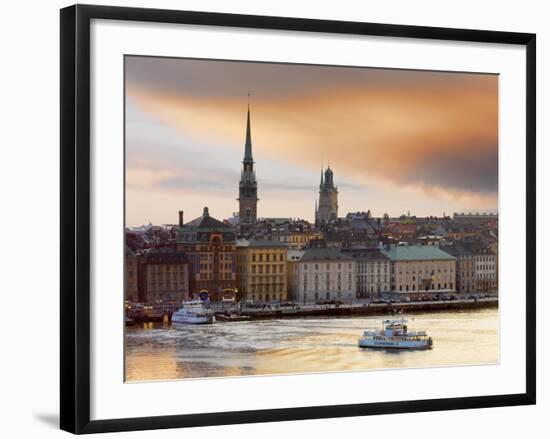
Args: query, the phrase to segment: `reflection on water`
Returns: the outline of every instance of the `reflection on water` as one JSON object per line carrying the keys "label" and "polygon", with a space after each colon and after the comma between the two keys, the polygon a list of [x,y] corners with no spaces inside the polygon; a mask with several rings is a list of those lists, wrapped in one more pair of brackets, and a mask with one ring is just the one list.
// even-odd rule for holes
{"label": "reflection on water", "polygon": [[243,322],[218,322],[212,325],[180,325],[176,327],[165,324],[148,324],[126,329],[126,381],[138,381],[209,377],[272,374],[438,366],[498,363],[498,310],[493,308],[481,310],[416,314],[409,318],[409,330],[426,330],[434,341],[433,349],[425,351],[399,351],[362,349],[357,347],[357,340],[363,330],[380,326],[381,317],[283,319]]}

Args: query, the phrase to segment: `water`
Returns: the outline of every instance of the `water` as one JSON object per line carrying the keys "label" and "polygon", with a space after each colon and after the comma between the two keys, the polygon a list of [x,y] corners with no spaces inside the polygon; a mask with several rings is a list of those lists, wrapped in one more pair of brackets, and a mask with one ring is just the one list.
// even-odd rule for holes
{"label": "water", "polygon": [[275,319],[271,320],[240,322],[217,322],[212,325],[187,325],[174,327],[167,324],[147,324],[127,329],[126,344],[126,381],[162,380],[207,377],[301,373],[376,369],[491,364],[499,363],[498,308],[477,310],[423,313],[407,316],[409,331],[424,330],[433,338],[434,344],[432,350],[399,351],[362,349],[357,347],[357,340],[363,330],[380,327],[381,317]]}

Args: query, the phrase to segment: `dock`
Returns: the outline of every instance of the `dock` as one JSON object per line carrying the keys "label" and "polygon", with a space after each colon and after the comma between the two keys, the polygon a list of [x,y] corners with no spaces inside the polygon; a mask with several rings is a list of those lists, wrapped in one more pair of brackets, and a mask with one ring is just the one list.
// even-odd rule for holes
{"label": "dock", "polygon": [[443,300],[433,301],[401,302],[328,305],[307,305],[291,307],[281,307],[274,309],[243,309],[241,313],[253,319],[288,318],[299,317],[330,316],[386,315],[391,314],[411,313],[454,310],[465,310],[485,308],[498,307],[498,298],[484,298],[482,299]]}
{"label": "dock", "polygon": [[[263,308],[249,308],[213,309],[217,321],[230,323],[254,320],[270,319],[314,317],[346,317],[376,315],[382,316],[392,314],[409,314],[423,312],[455,311],[498,307],[498,297],[488,297],[476,299],[438,300],[405,302],[389,301],[383,303],[363,303],[359,302],[334,304],[311,304],[288,306],[267,306]],[[126,326],[151,322],[161,322],[168,323],[171,319],[171,310],[150,307],[145,312],[129,313],[126,318]]]}

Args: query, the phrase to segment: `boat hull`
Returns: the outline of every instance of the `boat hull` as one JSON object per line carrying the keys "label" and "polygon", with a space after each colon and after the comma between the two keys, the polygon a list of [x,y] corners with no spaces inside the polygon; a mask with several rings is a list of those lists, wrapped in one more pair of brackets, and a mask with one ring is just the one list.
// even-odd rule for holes
{"label": "boat hull", "polygon": [[367,339],[359,339],[358,346],[362,348],[394,349],[401,350],[420,350],[431,349],[432,345],[431,341],[408,341],[404,340],[400,341],[387,341]]}
{"label": "boat hull", "polygon": [[213,315],[207,316],[180,316],[172,315],[172,323],[179,324],[211,324],[215,322],[215,318]]}

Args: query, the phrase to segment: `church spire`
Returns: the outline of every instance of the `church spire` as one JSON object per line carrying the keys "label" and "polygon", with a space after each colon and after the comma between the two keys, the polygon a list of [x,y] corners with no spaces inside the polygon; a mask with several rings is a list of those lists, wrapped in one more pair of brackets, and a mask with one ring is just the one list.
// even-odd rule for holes
{"label": "church spire", "polygon": [[[243,162],[253,162],[252,151],[251,133],[250,120],[250,102],[248,102],[247,121],[246,135],[245,146],[245,153],[244,157]],[[250,92],[248,96],[250,100]]]}
{"label": "church spire", "polygon": [[321,191],[322,189],[324,184],[323,175],[323,166],[321,166],[321,175],[320,186],[319,186]]}

